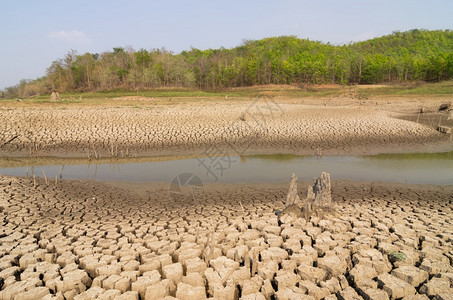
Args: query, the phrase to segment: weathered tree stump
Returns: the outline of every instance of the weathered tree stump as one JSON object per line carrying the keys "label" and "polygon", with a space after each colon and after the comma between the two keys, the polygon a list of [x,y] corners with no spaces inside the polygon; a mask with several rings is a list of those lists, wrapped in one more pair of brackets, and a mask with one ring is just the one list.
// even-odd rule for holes
{"label": "weathered tree stump", "polygon": [[286,202],[285,205],[287,207],[291,205],[300,203],[301,202],[300,198],[298,194],[297,185],[297,178],[295,174],[293,172],[292,175],[289,189]]}
{"label": "weathered tree stump", "polygon": [[318,178],[314,178],[314,183],[312,187],[312,191],[311,196],[314,195],[313,202],[313,206],[322,207],[330,207],[332,202],[331,195],[331,189],[330,174],[326,173],[327,172],[322,172],[320,177]]}
{"label": "weathered tree stump", "polygon": [[331,195],[331,185],[330,176],[327,172],[322,172],[320,178],[314,178],[314,184],[308,186],[307,196],[302,202],[299,198],[297,188],[297,177],[293,172],[285,206],[285,208],[279,215],[290,215],[297,218],[302,217],[307,220],[312,216],[316,216],[321,217],[327,214],[336,212],[334,211]]}

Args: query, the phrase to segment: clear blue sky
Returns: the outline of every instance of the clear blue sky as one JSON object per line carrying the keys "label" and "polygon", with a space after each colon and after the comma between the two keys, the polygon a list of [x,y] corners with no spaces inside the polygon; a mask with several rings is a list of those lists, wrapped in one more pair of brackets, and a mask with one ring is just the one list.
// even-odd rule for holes
{"label": "clear blue sky", "polygon": [[240,0],[176,0],[158,1],[130,0],[126,1],[104,0],[55,1],[45,0],[0,0],[0,89],[18,83],[20,79],[42,77],[53,60],[63,57],[69,50],[74,49],[80,53],[108,51],[117,46],[131,46],[135,49],[148,49],[164,47],[176,53],[193,47],[201,49],[238,46],[245,39],[258,39],[271,36],[290,35],[337,44],[367,39],[391,33],[396,30],[404,31],[412,28],[437,29],[453,29],[453,0],[300,0],[264,0],[258,1]]}

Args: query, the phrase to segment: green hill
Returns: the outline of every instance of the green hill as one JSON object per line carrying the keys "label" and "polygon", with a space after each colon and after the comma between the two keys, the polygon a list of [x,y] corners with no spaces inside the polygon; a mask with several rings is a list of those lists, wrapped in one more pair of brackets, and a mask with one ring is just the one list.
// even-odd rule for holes
{"label": "green hill", "polygon": [[140,50],[118,48],[99,54],[86,53],[82,55],[72,52],[68,53],[65,58],[56,61],[48,68],[46,76],[35,80],[23,81],[17,85],[6,89],[8,97],[25,97],[36,94],[46,94],[55,89],[61,92],[76,91],[93,91],[119,89],[150,89],[160,87],[184,87],[206,89],[271,84],[327,84],[332,83],[355,84],[399,83],[413,81],[441,81],[453,78],[453,30],[440,30],[432,31],[415,29],[405,32],[395,32],[390,35],[345,45],[333,45],[290,36],[274,37],[253,41],[247,41],[233,49],[210,49],[206,50],[192,49],[176,55],[164,49]]}

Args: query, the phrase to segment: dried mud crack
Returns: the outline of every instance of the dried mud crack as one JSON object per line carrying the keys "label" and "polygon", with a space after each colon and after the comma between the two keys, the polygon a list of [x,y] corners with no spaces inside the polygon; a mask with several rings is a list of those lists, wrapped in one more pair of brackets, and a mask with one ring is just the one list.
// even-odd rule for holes
{"label": "dried mud crack", "polygon": [[[385,106],[326,106],[263,102],[259,102],[175,105],[171,106],[135,108],[125,107],[70,107],[63,109],[52,107],[27,107],[20,109],[0,108],[0,142],[0,156],[29,156],[104,157],[128,157],[158,155],[202,154],[209,148],[221,149],[233,153],[263,153],[268,152],[304,154],[355,154],[402,151],[410,151],[439,149],[441,144],[451,147],[452,143],[449,135],[439,133],[433,128],[414,122],[393,118]],[[408,111],[399,107],[400,111]]]}
{"label": "dried mud crack", "polygon": [[312,217],[308,220],[288,217],[279,220],[274,210],[283,208],[289,184],[210,185],[195,199],[180,201],[172,199],[168,193],[168,184],[129,184],[117,185],[87,181],[60,181],[57,185],[38,179],[35,186],[32,179],[2,176],[0,180],[0,215],[2,224],[0,234],[0,299],[164,299],[203,299],[209,297],[220,299],[377,299],[449,299],[453,293],[453,186],[387,184],[332,181],[332,195],[339,216]]}

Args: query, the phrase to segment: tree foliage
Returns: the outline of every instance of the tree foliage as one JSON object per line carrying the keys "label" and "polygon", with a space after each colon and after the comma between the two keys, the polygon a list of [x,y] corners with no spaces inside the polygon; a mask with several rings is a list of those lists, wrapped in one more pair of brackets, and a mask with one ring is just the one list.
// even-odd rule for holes
{"label": "tree foliage", "polygon": [[165,49],[141,50],[118,47],[109,52],[78,55],[75,51],[71,51],[62,59],[53,62],[49,68],[45,77],[30,81],[22,81],[17,85],[7,89],[7,95],[24,97],[40,93],[50,93],[53,89],[61,92],[72,91],[92,91],[122,88],[134,90],[161,87],[195,87],[201,89],[215,89],[230,87],[272,84],[327,84],[331,83],[348,84],[368,84],[416,81],[439,81],[453,78],[453,31],[447,30],[430,31],[414,29],[406,32],[394,32],[390,35],[345,45],[333,45],[292,36],[275,37],[258,40],[244,41],[240,46],[230,49],[210,49],[206,50],[194,49],[175,54]]}

